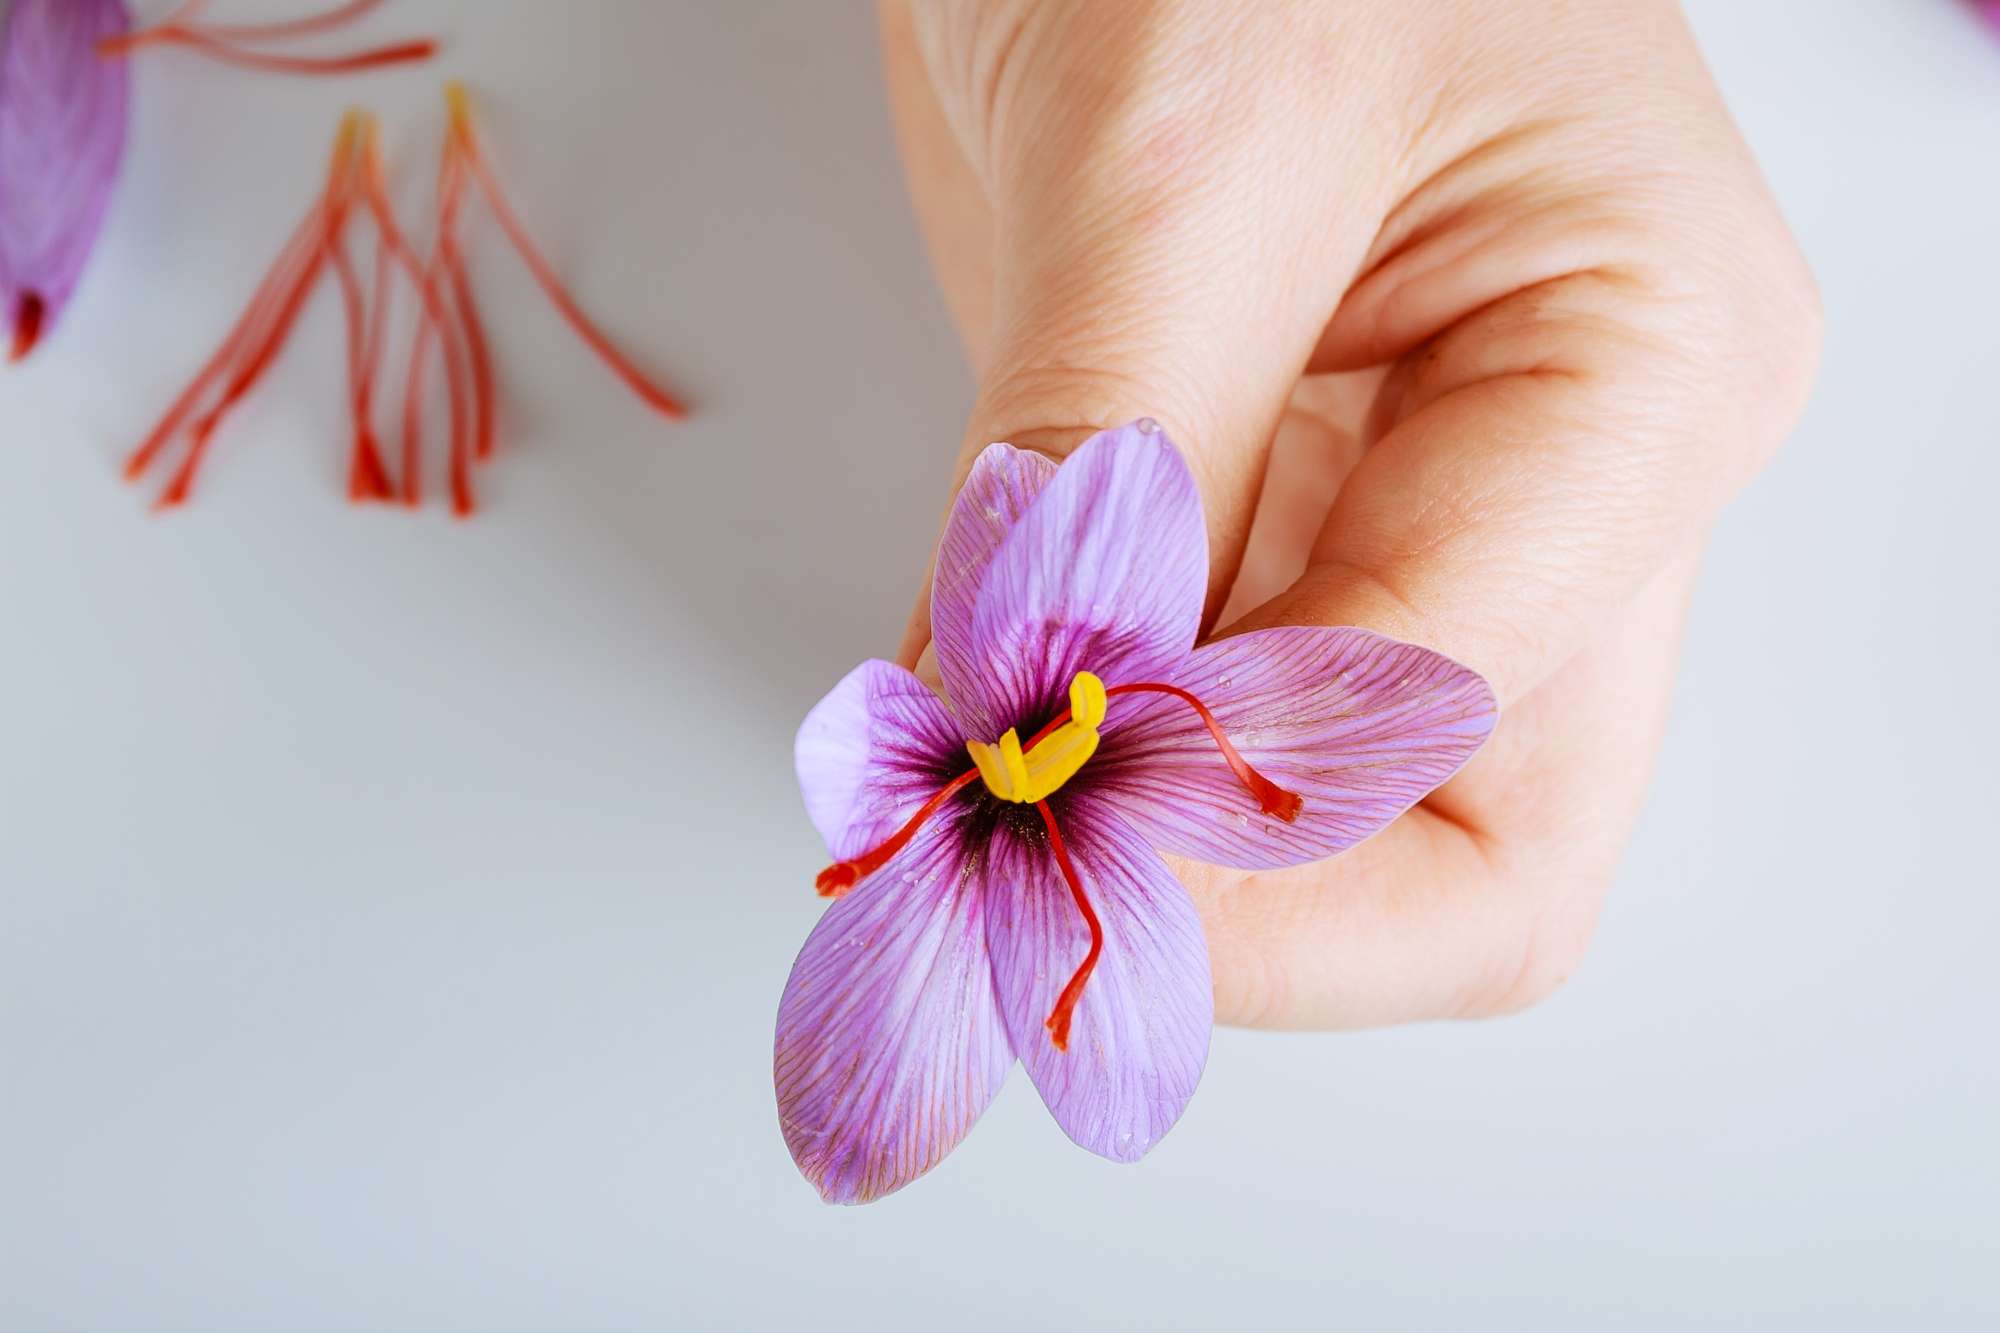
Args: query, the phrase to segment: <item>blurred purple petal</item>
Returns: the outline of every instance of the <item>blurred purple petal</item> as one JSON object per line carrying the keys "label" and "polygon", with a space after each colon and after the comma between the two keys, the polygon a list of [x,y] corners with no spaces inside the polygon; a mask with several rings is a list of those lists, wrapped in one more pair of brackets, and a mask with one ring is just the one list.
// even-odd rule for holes
{"label": "blurred purple petal", "polygon": [[118,171],[126,132],[129,75],[125,60],[100,58],[97,42],[126,32],[131,22],[122,0],[15,0],[0,30],[0,305],[17,359],[54,326],[71,296],[103,222]]}
{"label": "blurred purple petal", "polygon": [[2000,33],[2000,0],[1972,0],[1974,10],[1994,29],[1996,33]]}
{"label": "blurred purple petal", "polygon": [[1440,654],[1356,628],[1282,627],[1233,637],[1199,648],[1174,681],[1203,699],[1244,758],[1265,776],[1304,798],[1301,813],[1291,824],[1266,816],[1219,756],[1213,740],[1191,709],[1172,699],[1114,700],[1091,772],[1094,790],[1112,801],[1156,847],[1201,861],[1250,869],[1302,864],[1334,855],[1379,830],[1455,773],[1481,745],[1495,723],[1496,701],[1483,677]]}
{"label": "blurred purple petal", "polygon": [[1154,422],[1143,422],[1099,433],[1066,460],[1002,543],[982,583],[970,633],[949,668],[954,710],[973,739],[995,739],[1010,726],[1034,726],[1060,708],[1074,673],[1089,669],[1110,684],[1162,677],[1176,668],[1192,646],[1200,622],[1208,571],[1207,539],[1196,485],[1178,451]]}
{"label": "blurred purple petal", "polygon": [[[1057,471],[1053,459],[1000,442],[987,447],[977,459],[955,501],[938,548],[932,592],[932,631],[940,672],[952,700],[981,698],[983,672],[971,633],[978,592],[992,560],[1008,534]],[[979,737],[993,740],[997,731]]]}
{"label": "blurred purple petal", "polygon": [[1074,1013],[1067,1050],[1056,1050],[1045,1026],[1060,994],[1089,950],[1090,934],[1043,835],[1026,823],[998,827],[989,845],[987,932],[996,990],[1013,1045],[1058,1123],[1078,1145],[1117,1161],[1135,1161],[1174,1126],[1202,1077],[1213,1020],[1213,994],[1205,936],[1189,894],[1133,828],[1096,794],[1065,794],[1052,801],[1060,830],[1105,933],[1103,952]]}
{"label": "blurred purple petal", "polygon": [[795,765],[807,812],[836,859],[851,858],[887,839],[944,783],[969,765],[956,724],[932,690],[907,670],[883,661],[867,661],[852,671],[808,714],[795,740]]}
{"label": "blurred purple petal", "polygon": [[795,1161],[829,1203],[863,1203],[898,1189],[934,1166],[961,1140],[1001,1086],[1013,1060],[995,1000],[976,865],[982,851],[963,836],[963,817],[939,817],[886,866],[825,912],[796,960],[777,1015],[774,1071],[782,1132]]}

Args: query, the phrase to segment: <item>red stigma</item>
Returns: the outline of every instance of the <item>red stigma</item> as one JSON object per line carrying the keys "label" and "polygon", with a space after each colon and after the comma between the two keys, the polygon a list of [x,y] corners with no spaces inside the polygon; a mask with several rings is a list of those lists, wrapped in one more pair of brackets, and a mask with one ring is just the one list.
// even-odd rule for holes
{"label": "red stigma", "polygon": [[1135,683],[1109,687],[1105,693],[1112,696],[1128,693],[1159,693],[1174,697],[1194,709],[1220,751],[1224,760],[1251,794],[1257,798],[1264,813],[1288,823],[1295,821],[1302,809],[1303,801],[1299,795],[1277,785],[1252,767],[1233,746],[1212,713],[1198,697],[1185,689],[1161,683]]}
{"label": "red stigma", "polygon": [[43,330],[46,311],[45,303],[38,293],[30,291],[21,295],[15,315],[14,332],[9,358],[10,363],[19,363],[32,351],[39,341]]}
{"label": "red stigma", "polygon": [[1055,1049],[1066,1053],[1074,1011],[1101,955],[1104,939],[1103,927],[1086,894],[1048,803],[1044,800],[1036,805],[1049,837],[1052,851],[1077,907],[1088,925],[1091,941],[1086,957],[1065,986],[1045,1024]]}
{"label": "red stigma", "polygon": [[960,775],[930,797],[894,835],[858,858],[834,863],[820,872],[815,882],[819,895],[830,898],[842,896],[864,878],[879,869],[907,844],[921,827],[954,795],[977,778],[977,769],[971,769]]}

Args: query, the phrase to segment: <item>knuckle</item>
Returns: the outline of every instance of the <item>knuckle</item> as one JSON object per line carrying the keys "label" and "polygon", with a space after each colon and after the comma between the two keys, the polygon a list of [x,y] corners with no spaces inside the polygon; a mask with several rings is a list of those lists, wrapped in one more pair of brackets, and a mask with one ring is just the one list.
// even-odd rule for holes
{"label": "knuckle", "polygon": [[1543,886],[1517,895],[1489,965],[1467,988],[1454,1016],[1467,1019],[1498,1018],[1522,1012],[1553,997],[1582,967],[1595,931],[1599,906],[1612,878],[1608,870],[1552,888]]}

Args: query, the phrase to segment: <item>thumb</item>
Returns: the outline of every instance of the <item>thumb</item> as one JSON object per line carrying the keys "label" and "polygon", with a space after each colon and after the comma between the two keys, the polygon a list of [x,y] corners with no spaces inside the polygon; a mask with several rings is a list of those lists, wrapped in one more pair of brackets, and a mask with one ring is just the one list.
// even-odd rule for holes
{"label": "thumb", "polygon": [[[1060,460],[1092,434],[1144,417],[1155,418],[1180,447],[1202,493],[1211,554],[1206,620],[1211,623],[1235,577],[1260,492],[1272,438],[1291,394],[1379,219],[1353,183],[1365,176],[1353,164],[1318,161],[1334,151],[1322,143],[1291,146],[1270,134],[1219,131],[1214,111],[1231,92],[1231,71],[1153,49],[1122,64],[1104,62],[1104,45],[1058,41],[1025,53],[1001,122],[983,127],[966,155],[991,202],[990,285],[980,386],[959,453],[954,495],[981,449],[998,440]],[[901,659],[914,665],[930,637],[928,584],[906,634]],[[1320,182],[1345,180],[1338,200]]]}

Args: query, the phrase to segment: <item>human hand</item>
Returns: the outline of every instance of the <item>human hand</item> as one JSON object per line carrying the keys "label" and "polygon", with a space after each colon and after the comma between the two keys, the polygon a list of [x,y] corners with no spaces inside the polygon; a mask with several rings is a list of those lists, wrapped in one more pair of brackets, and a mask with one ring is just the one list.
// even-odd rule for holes
{"label": "human hand", "polygon": [[[1504,713],[1489,745],[1458,777],[1372,840],[1329,863],[1255,874],[1177,861],[1207,926],[1219,1020],[1270,1026],[1350,1026],[1513,1011],[1546,995],[1576,968],[1640,801],[1664,721],[1682,613],[1710,521],[1778,446],[1801,410],[1817,361],[1815,289],[1670,0],[1209,3],[1205,0],[885,0],[887,73],[919,212],[981,383],[958,472],[991,440],[1062,455],[1096,430],[1150,414],[1182,445],[1204,494],[1212,559],[1207,621],[1223,634],[1274,624],[1357,624],[1452,655],[1492,681]],[[916,664],[929,638],[927,594],[919,603],[901,660]]]}

